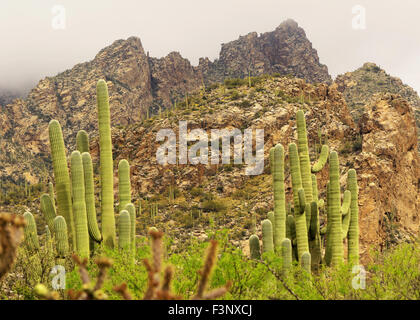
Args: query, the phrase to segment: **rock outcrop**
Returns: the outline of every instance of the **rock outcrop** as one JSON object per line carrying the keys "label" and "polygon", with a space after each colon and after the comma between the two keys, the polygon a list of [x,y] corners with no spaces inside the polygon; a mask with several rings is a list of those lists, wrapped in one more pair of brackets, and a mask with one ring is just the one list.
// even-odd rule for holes
{"label": "rock outcrop", "polygon": [[307,38],[304,30],[293,20],[287,20],[273,31],[259,35],[255,32],[242,36],[237,40],[222,45],[219,58],[212,63],[207,59],[200,59],[199,67],[202,72],[206,82],[221,82],[225,77],[234,78],[242,78],[249,75],[256,76],[266,74],[278,73],[282,75],[292,75],[296,77],[305,79],[311,82],[331,82],[331,78],[325,65],[320,64],[317,52]]}
{"label": "rock outcrop", "polygon": [[338,90],[343,93],[345,99],[352,113],[353,117],[357,122],[360,118],[364,111],[364,107],[370,100],[373,95],[377,93],[387,93],[398,94],[407,100],[412,108],[413,108],[419,135],[418,140],[420,145],[420,98],[416,91],[409,86],[404,84],[401,79],[392,76],[388,74],[382,69],[374,63],[365,63],[362,67],[352,72],[348,72],[342,75],[337,76],[335,82],[338,86]]}

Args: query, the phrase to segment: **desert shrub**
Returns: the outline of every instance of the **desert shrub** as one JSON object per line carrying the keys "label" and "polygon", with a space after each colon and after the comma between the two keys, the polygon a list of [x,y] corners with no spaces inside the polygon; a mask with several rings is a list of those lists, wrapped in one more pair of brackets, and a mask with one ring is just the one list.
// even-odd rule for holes
{"label": "desert shrub", "polygon": [[226,210],[227,208],[226,204],[223,201],[219,200],[207,200],[202,203],[202,209],[206,212],[218,212]]}

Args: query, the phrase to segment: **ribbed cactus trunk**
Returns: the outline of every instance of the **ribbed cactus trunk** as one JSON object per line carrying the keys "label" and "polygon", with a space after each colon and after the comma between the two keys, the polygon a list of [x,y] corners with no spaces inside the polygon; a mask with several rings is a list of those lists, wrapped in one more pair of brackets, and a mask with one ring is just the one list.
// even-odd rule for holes
{"label": "ribbed cactus trunk", "polygon": [[274,250],[273,239],[273,231],[272,224],[270,220],[267,219],[262,222],[262,235],[263,249],[263,253],[268,252],[270,252]]}
{"label": "ribbed cactus trunk", "polygon": [[65,218],[68,230],[68,235],[72,242],[74,248],[76,248],[76,244],[73,213],[70,180],[64,143],[61,127],[58,121],[52,119],[49,124],[49,136],[51,151],[57,200],[57,215],[61,215]]}
{"label": "ribbed cactus trunk", "polygon": [[307,226],[306,221],[305,206],[306,208],[305,199],[305,192],[302,187],[300,166],[298,153],[296,145],[293,143],[289,145],[289,155],[290,167],[292,182],[294,205],[295,226],[298,256],[300,258],[304,252],[308,252],[309,251]]}
{"label": "ribbed cactus trunk", "polygon": [[136,238],[136,212],[135,207],[132,203],[128,203],[127,205],[126,203],[125,210],[129,213],[130,217],[130,239],[131,247],[134,253],[136,246],[136,242],[135,244]]}
{"label": "ribbed cactus trunk", "polygon": [[351,193],[350,216],[350,224],[348,234],[348,262],[355,265],[359,265],[359,230],[358,217],[359,213],[358,206],[358,192],[357,177],[355,169],[350,169],[348,173],[348,179],[347,186]]}
{"label": "ribbed cactus trunk", "polygon": [[95,203],[94,187],[93,172],[93,167],[91,157],[88,152],[84,152],[82,155],[83,170],[84,174],[85,194],[86,210],[87,214],[88,228],[89,234],[91,239],[98,243],[101,242],[102,238],[97,222],[97,219]]}
{"label": "ribbed cactus trunk", "polygon": [[126,205],[131,202],[131,194],[130,171],[130,167],[128,161],[124,159],[123,159],[119,161],[118,170],[118,174],[119,182],[118,186],[119,190],[118,196],[119,194],[119,211],[124,210]]}
{"label": "ribbed cactus trunk", "polygon": [[284,238],[281,244],[282,248],[282,270],[284,275],[287,276],[292,266],[292,245],[291,240],[286,238],[285,240]]}
{"label": "ribbed cactus trunk", "polygon": [[32,214],[28,211],[26,212],[25,212],[23,216],[26,223],[24,230],[24,241],[27,248],[30,252],[38,251],[40,247],[37,233],[37,229],[35,220]]}
{"label": "ribbed cactus trunk", "polygon": [[331,238],[331,265],[336,266],[343,262],[343,252],[342,229],[341,223],[342,215],[340,210],[341,206],[340,188],[339,173],[339,163],[338,156],[337,152],[331,152],[329,161],[330,165],[330,178],[329,191],[330,207],[329,218],[328,223],[331,223],[331,227],[327,236]]}
{"label": "ribbed cactus trunk", "polygon": [[286,205],[285,198],[284,175],[284,149],[281,144],[277,144],[274,148],[273,153],[271,166],[272,166],[273,183],[274,203],[274,231],[273,229],[274,245],[277,250],[281,250],[281,242],[286,236]]}
{"label": "ribbed cactus trunk", "polygon": [[54,227],[53,223],[56,216],[55,210],[49,194],[43,194],[40,199],[40,205],[42,214],[43,213],[48,226],[51,231],[54,232]]}
{"label": "ribbed cactus trunk", "polygon": [[56,214],[55,195],[54,190],[54,186],[52,182],[49,182],[48,187],[49,191],[49,195],[54,209],[54,213]]}
{"label": "ribbed cactus trunk", "polygon": [[76,251],[79,256],[85,258],[89,257],[89,241],[88,226],[86,209],[85,194],[84,176],[82,159],[81,155],[79,151],[74,151],[71,155],[71,171],[72,183],[73,205],[74,216],[76,235]]}
{"label": "ribbed cactus trunk", "polygon": [[113,248],[116,243],[115,216],[114,215],[113,169],[112,145],[110,123],[110,112],[108,90],[105,80],[99,80],[97,84],[97,103],[98,111],[99,133],[100,156],[101,188],[101,204],[102,226],[102,232],[103,240],[106,246]]}
{"label": "ribbed cactus trunk", "polygon": [[54,226],[55,244],[58,255],[62,258],[63,258],[67,255],[69,248],[68,240],[67,227],[65,219],[61,216],[57,216],[54,220]]}
{"label": "ribbed cactus trunk", "polygon": [[307,135],[306,124],[304,113],[302,110],[299,110],[296,115],[297,121],[298,145],[298,150],[300,165],[302,184],[303,188],[305,192],[305,199],[307,203],[312,203],[312,190],[311,167],[309,155]]}
{"label": "ribbed cactus trunk", "polygon": [[129,244],[131,243],[130,238],[131,229],[130,216],[129,212],[127,210],[123,210],[120,212],[119,219],[119,236],[118,240],[119,248],[125,250],[126,250],[130,249],[131,245]]}

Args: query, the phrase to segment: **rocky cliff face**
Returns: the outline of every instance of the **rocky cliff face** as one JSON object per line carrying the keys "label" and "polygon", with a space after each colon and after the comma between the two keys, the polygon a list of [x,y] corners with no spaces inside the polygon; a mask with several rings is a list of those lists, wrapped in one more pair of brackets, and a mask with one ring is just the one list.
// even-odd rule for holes
{"label": "rocky cliff face", "polygon": [[16,181],[24,178],[33,184],[41,176],[45,176],[44,168],[49,164],[47,124],[52,119],[58,119],[62,125],[65,140],[68,145],[73,143],[77,130],[84,129],[92,132],[96,127],[96,113],[95,86],[98,79],[107,79],[112,107],[112,121],[114,125],[125,125],[139,121],[149,108],[153,114],[170,106],[176,101],[182,100],[185,93],[198,89],[205,83],[222,80],[226,77],[240,77],[248,74],[250,62],[252,75],[275,72],[295,75],[311,81],[330,81],[326,66],[320,65],[317,54],[306,37],[304,32],[295,22],[287,21],[279,26],[275,31],[258,36],[251,34],[231,43],[223,45],[219,60],[213,63],[207,60],[207,65],[202,61],[198,67],[194,67],[178,53],[174,52],[160,59],[150,57],[144,50],[140,40],[134,37],[117,41],[100,51],[92,61],[80,64],[54,77],[48,77],[40,81],[36,87],[30,91],[26,99],[20,99],[8,105],[0,103],[1,111],[0,145],[4,151],[0,155],[0,175]]}
{"label": "rocky cliff face", "polygon": [[201,59],[199,65],[204,77],[207,82],[221,82],[225,77],[236,78],[241,78],[249,75],[254,76],[265,74],[279,73],[282,75],[292,75],[313,82],[330,82],[331,78],[325,65],[320,64],[317,52],[307,38],[304,30],[293,20],[287,20],[272,32],[263,33],[260,36],[255,32],[250,33],[222,46],[219,59],[211,63],[208,59]]}
{"label": "rocky cliff face", "polygon": [[352,72],[349,72],[338,76],[335,81],[338,86],[338,90],[343,93],[343,94],[355,120],[359,120],[364,111],[364,107],[370,100],[375,93],[387,93],[398,94],[407,100],[413,109],[419,134],[418,139],[420,144],[420,98],[417,93],[410,87],[402,82],[399,78],[393,77],[388,74],[382,69],[374,63],[366,63],[360,68]]}

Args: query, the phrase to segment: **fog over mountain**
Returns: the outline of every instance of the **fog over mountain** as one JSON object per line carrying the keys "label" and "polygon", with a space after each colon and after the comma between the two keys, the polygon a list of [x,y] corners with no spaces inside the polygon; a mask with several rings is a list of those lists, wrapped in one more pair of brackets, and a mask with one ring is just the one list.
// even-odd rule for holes
{"label": "fog over mountain", "polygon": [[[420,40],[418,33],[420,22],[417,16],[420,9],[420,2],[413,0],[396,1],[392,0],[385,1],[375,0],[346,1],[326,0],[321,2],[308,0],[287,1],[269,0],[253,1],[249,0],[211,1],[184,0],[176,1],[156,1],[148,2],[127,0],[122,2],[113,0],[68,0],[22,1],[2,0],[0,4],[0,25],[2,45],[0,52],[0,90],[25,91],[34,86],[42,77],[55,75],[75,65],[92,59],[97,52],[117,39],[135,36],[140,38],[144,47],[152,56],[161,57],[174,50],[197,66],[199,57],[208,57],[212,60],[218,56],[221,44],[253,31],[260,33],[271,31],[287,18],[295,19],[304,30],[318,52],[321,63],[326,64],[332,76],[357,69],[367,61],[374,62],[420,92]],[[351,12],[356,5],[364,6],[366,15],[366,30],[356,30],[351,26],[356,13]],[[54,29],[51,24],[61,18],[60,11],[53,11],[58,4],[65,9],[65,29]]]}

